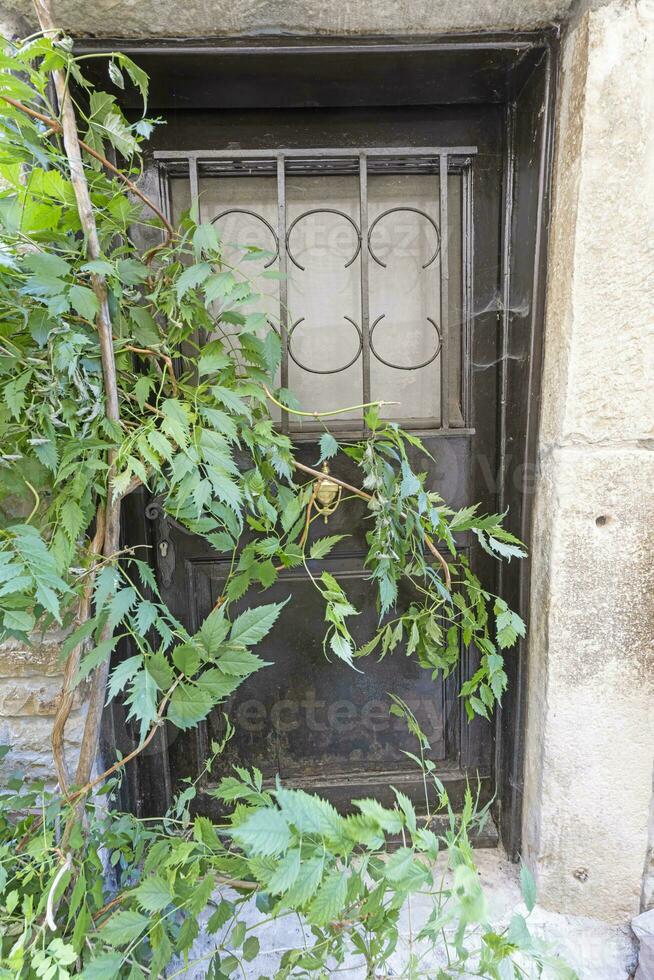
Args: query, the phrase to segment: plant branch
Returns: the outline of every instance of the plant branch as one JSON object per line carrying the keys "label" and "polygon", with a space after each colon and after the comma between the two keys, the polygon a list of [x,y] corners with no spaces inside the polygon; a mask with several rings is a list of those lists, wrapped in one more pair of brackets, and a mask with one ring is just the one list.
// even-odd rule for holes
{"label": "plant branch", "polygon": [[157,711],[157,716],[144,740],[129,753],[92,780],[88,781],[70,797],[71,801],[87,795],[98,785],[114,774],[143,752],[149,745],[161,725],[164,713],[174,691],[180,682],[184,679],[184,675],[179,675],[161,702]]}
{"label": "plant branch", "polygon": [[[425,544],[434,557],[439,561],[444,573],[446,586],[449,592],[451,589],[451,575],[448,563],[435,546],[429,536],[425,534]],[[330,473],[329,480],[361,498],[369,502],[375,499],[372,495],[336,477]],[[296,468],[312,476],[321,481],[325,480],[325,474],[320,471],[301,463],[294,459],[291,464]]]}
{"label": "plant branch", "polygon": [[32,510],[29,515],[26,519],[25,523],[30,524],[32,519],[37,512],[40,506],[41,501],[40,496],[34,486],[24,477],[23,478],[25,483],[31,492],[35,499],[35,502]]}
{"label": "plant branch", "polygon": [[[75,804],[79,807],[84,797],[94,788],[110,776],[121,769],[145,750],[154,737],[161,724],[166,707],[175,689],[185,676],[180,674],[163,699],[157,712],[157,716],[144,740],[133,750],[92,780],[87,781],[82,787],[67,796],[67,803]],[[36,820],[28,833],[23,836],[16,847],[16,851],[20,852],[30,840],[32,834],[44,823],[42,814]],[[62,846],[67,847],[74,821],[69,818],[62,840]]]}
{"label": "plant branch", "polygon": [[[131,180],[118,168],[102,154],[85,142],[77,137],[78,144],[82,149],[99,162],[108,170],[120,179],[130,191],[142,201],[162,222],[166,231],[167,242],[161,243],[156,248],[163,247],[171,240],[175,233],[174,228],[156,204]],[[20,111],[48,125],[53,132],[63,133],[64,127],[59,121],[39,112],[8,96],[4,95],[0,98]],[[34,0],[37,8],[44,6],[44,0]]]}
{"label": "plant branch", "polygon": [[311,520],[311,514],[322,481],[316,479],[310,499],[307,506],[305,523],[302,535],[299,541],[300,548],[304,549],[308,537]]}
{"label": "plant branch", "polygon": [[269,400],[278,407],[285,411],[298,416],[309,417],[317,419],[347,413],[366,408],[393,405],[398,405],[399,402],[382,400],[341,408],[334,410],[322,412],[303,411],[291,408],[284,404],[274,397],[266,385],[261,385]]}
{"label": "plant branch", "polygon": [[[53,756],[59,785],[63,794],[67,797],[70,778],[65,756],[64,739],[65,727],[73,706],[75,689],[73,681],[78,669],[85,641],[80,641],[71,652],[66,661],[62,689],[54,720],[51,740]],[[98,559],[103,549],[105,530],[105,509],[101,503],[96,511],[96,530],[89,547],[89,552],[92,562],[80,601],[77,621],[81,624],[88,619],[91,608],[91,599]]]}
{"label": "plant branch", "polygon": [[[93,206],[82,157],[74,106],[67,84],[67,77],[62,69],[55,69],[51,72],[57,96],[61,120],[57,123],[61,132],[88,257],[92,260],[100,259],[102,254]],[[105,413],[109,420],[120,426],[120,413],[112,325],[106,281],[103,275],[92,273],[91,286],[98,301],[99,309],[96,320],[104,385]],[[105,696],[108,660],[94,672],[76,774],[76,783],[85,783],[89,778],[95,760]],[[112,499],[110,491],[115,469],[115,450],[108,450],[107,492],[105,508],[105,529],[103,553],[106,557],[119,550],[121,501]],[[53,17],[50,0],[33,0],[40,26],[44,33],[57,33],[58,29]],[[110,638],[111,628],[106,625],[101,634],[101,642]]]}
{"label": "plant branch", "polygon": [[[335,483],[345,489],[365,500],[371,501],[375,498],[366,492],[346,482],[330,473],[328,477],[329,481]],[[321,481],[323,481],[327,478],[325,473],[301,463],[296,460],[292,460],[293,467],[309,474]]]}
{"label": "plant branch", "polygon": [[137,354],[163,360],[165,364],[169,374],[173,391],[176,397],[178,392],[176,379],[172,360],[169,355],[146,348],[137,347],[132,345],[125,345],[121,349]]}

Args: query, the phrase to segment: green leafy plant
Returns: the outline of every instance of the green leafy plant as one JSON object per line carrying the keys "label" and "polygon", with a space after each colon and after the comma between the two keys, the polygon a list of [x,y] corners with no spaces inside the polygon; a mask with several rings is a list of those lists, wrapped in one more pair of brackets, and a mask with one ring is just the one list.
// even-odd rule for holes
{"label": "green leafy plant", "polygon": [[[64,626],[64,686],[52,734],[58,792],[14,781],[4,793],[2,824],[2,965],[7,976],[59,978],[175,975],[174,957],[187,956],[197,935],[197,916],[209,907],[208,933],[219,934],[207,976],[246,975],[244,964],[256,958],[260,942],[240,912],[254,891],[265,915],[298,914],[310,925],[312,940],[282,956],[276,976],[325,976],[351,954],[362,956],[369,976],[379,975],[397,943],[400,908],[418,892],[435,896],[436,910],[415,938],[447,949],[449,976],[469,972],[491,977],[521,975],[514,955],[523,951],[540,970],[546,958],[523,925],[519,936],[489,930],[467,838],[474,810],[470,796],[461,820],[449,813],[449,831],[439,839],[409,801],[399,792],[392,810],[362,799],[349,816],[339,815],[326,801],[279,785],[266,790],[257,770],[224,776],[216,793],[233,811],[222,827],[188,813],[193,781],[165,819],[153,824],[90,803],[90,792],[110,793],[125,766],[149,744],[163,720],[185,731],[199,723],[265,662],[255,650],[284,610],[279,603],[255,605],[236,616],[234,603],[273,585],[281,569],[302,566],[325,602],[324,652],[351,669],[374,651],[385,657],[401,646],[435,677],[454,670],[462,644],[477,649],[480,666],[460,691],[469,715],[488,716],[507,685],[502,653],[524,634],[524,624],[502,599],[487,592],[455,545],[455,534],[468,529],[499,560],[523,556],[522,544],[502,526],[503,515],[480,516],[474,506],[455,513],[410,465],[409,447],[424,448],[416,436],[383,419],[383,403],[364,404],[366,433],[360,440],[339,442],[326,421],[348,409],[319,414],[299,408],[292,393],[273,382],[280,359],[280,335],[260,312],[261,298],[246,261],[264,253],[246,246],[238,263],[229,265],[215,226],[198,222],[192,210],[175,228],[138,185],[141,146],[156,122],[145,117],[148,77],[119,52],[107,57],[109,83],[119,89],[133,83],[143,96],[144,116],[133,123],[124,116],[114,95],[92,87],[69,40],[55,30],[46,0],[37,1],[43,32],[23,42],[6,42],[0,61],[0,434],[0,623],[3,635],[29,642],[33,631]],[[331,552],[338,535],[307,543],[321,472],[298,461],[290,438],[276,429],[272,406],[323,421],[319,463],[344,453],[360,468],[361,486],[335,481],[367,502],[367,567],[378,594],[379,628],[357,649],[347,623],[358,612],[343,584],[327,573],[315,577],[310,562]],[[152,570],[142,556],[119,552],[120,503],[141,486],[157,498],[166,512],[231,560],[230,572],[216,607],[192,636],[162,602]],[[92,779],[104,698],[121,695],[139,732],[139,745]],[[70,773],[63,742],[75,690],[82,681],[90,684],[89,710],[77,769]],[[397,699],[392,710],[408,718],[419,740],[424,778],[433,780],[422,735]],[[406,612],[395,614],[399,583],[406,579],[417,597]],[[444,849],[454,884],[441,888],[433,862]],[[406,976],[418,976],[429,954],[411,950]],[[129,657],[110,668],[111,654],[121,639],[130,644]],[[476,932],[477,952],[468,952],[468,926]],[[389,854],[390,837],[400,835],[401,847]],[[134,246],[133,228],[146,245]]]}
{"label": "green leafy plant", "polygon": [[[486,900],[475,866],[469,833],[485,821],[468,790],[462,814],[454,814],[425,754],[430,747],[408,708],[396,699],[394,707],[417,736],[426,795],[426,811],[420,814],[406,795],[396,789],[394,806],[384,807],[374,799],[356,799],[349,815],[339,814],[327,800],[280,784],[266,790],[260,771],[239,768],[221,778],[213,794],[225,804],[227,815],[219,824],[190,812],[196,786],[191,782],[163,820],[149,821],[88,804],[84,824],[75,821],[64,864],[57,827],[76,817],[74,805],[18,778],[3,793],[3,813],[32,813],[17,820],[0,820],[0,858],[5,896],[0,922],[3,934],[0,976],[65,978],[78,974],[89,980],[118,977],[183,976],[188,968],[202,969],[207,977],[253,976],[260,952],[277,980],[290,977],[327,977],[342,969],[364,970],[366,977],[433,977],[473,976],[503,979],[546,975],[573,980],[575,975],[529,928],[528,919],[536,901],[533,880],[525,867],[520,874],[526,915],[518,911],[501,929],[490,925]],[[272,922],[286,942],[264,945],[264,927]],[[444,812],[444,830],[432,830],[435,813]],[[294,945],[292,923],[302,923],[301,939]],[[431,789],[441,798],[435,812],[430,805]],[[113,783],[108,781],[102,791],[111,795]]]}

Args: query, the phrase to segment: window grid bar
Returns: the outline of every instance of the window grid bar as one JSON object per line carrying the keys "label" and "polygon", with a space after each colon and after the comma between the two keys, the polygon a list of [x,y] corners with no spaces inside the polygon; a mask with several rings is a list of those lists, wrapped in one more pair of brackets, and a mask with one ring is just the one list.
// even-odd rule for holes
{"label": "window grid bar", "polygon": [[359,160],[360,221],[360,229],[362,245],[360,256],[361,321],[362,345],[363,402],[368,403],[371,399],[370,354],[369,333],[370,320],[369,311],[369,256],[367,244],[368,240],[368,198],[367,165],[366,155],[362,153]]}
{"label": "window grid bar", "polygon": [[439,179],[440,203],[440,313],[441,345],[440,358],[441,380],[441,426],[449,429],[449,398],[450,384],[449,331],[449,277],[448,254],[448,200],[447,196],[448,184],[448,157],[444,153],[440,156]]}
{"label": "window grid bar", "polygon": [[193,156],[189,156],[188,159],[191,200],[191,208],[197,205],[197,220],[200,221],[200,215],[199,211],[200,207],[199,198],[198,161],[198,158]]}
{"label": "window grid bar", "polygon": [[[198,158],[188,155],[189,181],[191,200],[191,215],[195,213],[198,224],[201,220],[200,211],[198,168]],[[207,342],[208,338],[207,332],[204,329],[199,332],[199,339],[202,346]]]}
{"label": "window grid bar", "polygon": [[[159,196],[162,212],[168,221],[172,221],[171,185],[167,169],[164,165],[158,167],[158,182]],[[165,238],[164,228],[162,229],[162,242]]]}
{"label": "window grid bar", "polygon": [[459,369],[461,373],[461,411],[464,423],[470,419],[471,406],[470,373],[468,366],[470,362],[472,347],[471,331],[472,323],[472,262],[473,258],[472,237],[472,168],[469,166],[464,169],[462,176],[463,205],[462,256],[463,289],[461,319],[461,335],[462,339],[461,350],[461,361]]}
{"label": "window grid bar", "polygon": [[286,148],[279,150],[254,149],[222,150],[203,150],[181,151],[171,150],[155,151],[154,160],[197,159],[244,159],[253,158],[275,159],[281,153],[285,158],[340,157],[360,158],[421,156],[444,157],[461,156],[465,157],[477,155],[477,147],[469,146],[433,147],[379,147],[362,149],[350,147],[340,148]]}
{"label": "window grid bar", "polygon": [[[282,387],[288,388],[288,286],[287,275],[288,267],[286,241],[286,189],[285,158],[284,153],[278,153],[277,158],[278,230],[279,254],[279,266],[280,278],[279,283],[280,305],[279,325],[280,329],[281,349],[280,378]],[[289,415],[287,411],[282,410],[281,421],[281,427],[284,434],[289,432]]]}

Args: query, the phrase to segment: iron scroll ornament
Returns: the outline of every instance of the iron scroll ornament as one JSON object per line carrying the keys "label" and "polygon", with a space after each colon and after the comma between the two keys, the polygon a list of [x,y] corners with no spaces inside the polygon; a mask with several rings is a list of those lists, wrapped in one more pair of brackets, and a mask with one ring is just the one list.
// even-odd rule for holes
{"label": "iron scroll ornament", "polygon": [[269,261],[265,263],[264,268],[267,269],[275,262],[279,255],[279,239],[273,227],[267,219],[253,210],[245,208],[234,207],[224,210],[210,220],[213,225],[222,218],[229,214],[245,214],[255,218],[265,225],[272,235],[275,245],[275,251]]}
{"label": "iron scroll ornament", "polygon": [[306,318],[303,317],[294,322],[288,331],[287,340],[287,349],[290,357],[298,367],[307,372],[322,375],[335,374],[344,371],[354,364],[362,353],[363,347],[363,338],[362,331],[353,319],[347,316],[343,316],[345,320],[352,324],[358,334],[359,342],[358,349],[352,358],[345,364],[339,367],[332,369],[317,369],[309,367],[302,363],[293,352],[292,345],[292,337],[295,330]]}
{"label": "iron scroll ornament", "polygon": [[302,271],[306,271],[306,267],[299,263],[293,254],[290,244],[291,233],[298,223],[310,215],[319,214],[335,214],[344,218],[349,222],[355,232],[357,240],[356,250],[352,256],[345,264],[344,268],[349,268],[354,262],[360,253],[362,241],[361,232],[357,224],[352,217],[345,212],[338,209],[330,208],[316,208],[305,211],[295,218],[289,227],[286,234],[286,249],[288,256],[295,266]]}
{"label": "iron scroll ornament", "polygon": [[427,317],[427,321],[431,324],[435,331],[438,339],[438,343],[434,352],[428,359],[416,365],[399,365],[389,361],[380,356],[374,346],[373,336],[376,327],[385,316],[385,314],[381,314],[375,320],[371,326],[369,336],[369,342],[370,350],[379,362],[392,369],[409,371],[414,370],[418,370],[427,366],[437,358],[442,348],[442,338],[440,330],[433,318]]}
{"label": "iron scroll ornament", "polygon": [[371,224],[368,232],[367,241],[368,251],[375,262],[383,268],[387,267],[386,263],[379,259],[373,249],[371,241],[373,232],[375,228],[382,219],[391,214],[402,211],[415,213],[425,218],[431,225],[435,231],[437,243],[435,250],[429,259],[422,266],[423,269],[428,268],[436,259],[440,251],[440,233],[438,227],[432,217],[424,211],[415,207],[405,206],[398,206],[386,210],[376,217]]}

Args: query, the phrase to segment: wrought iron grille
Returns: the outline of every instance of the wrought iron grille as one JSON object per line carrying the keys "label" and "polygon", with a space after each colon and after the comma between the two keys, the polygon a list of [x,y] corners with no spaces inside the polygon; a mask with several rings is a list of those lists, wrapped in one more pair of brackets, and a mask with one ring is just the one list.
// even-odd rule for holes
{"label": "wrought iron grille", "polygon": [[[476,147],[422,148],[328,149],[165,151],[154,154],[160,173],[162,199],[169,215],[173,212],[171,181],[178,177],[187,180],[191,201],[198,201],[201,178],[267,177],[276,179],[276,222],[246,206],[221,207],[209,217],[214,223],[235,214],[260,222],[271,242],[265,268],[279,268],[279,316],[275,328],[279,330],[282,348],[280,384],[288,386],[290,361],[309,375],[338,375],[361,362],[361,401],[368,402],[385,394],[371,391],[371,363],[373,359],[387,368],[407,373],[431,370],[440,384],[440,413],[436,415],[399,419],[404,425],[462,433],[468,414],[469,284],[471,280],[471,229],[472,162]],[[355,353],[348,352],[341,365],[327,367],[305,361],[298,352],[293,337],[306,321],[304,316],[294,317],[289,307],[289,275],[306,272],[294,246],[301,224],[322,214],[343,221],[351,236],[352,251],[343,264],[346,270],[358,264],[360,304],[358,317],[341,314],[353,331]],[[376,345],[376,330],[385,328],[386,312],[371,316],[371,268],[388,269],[378,250],[378,237],[393,215],[409,211],[423,221],[431,236],[430,251],[419,264],[424,274],[437,276],[439,303],[424,319],[423,329],[434,337],[429,354],[409,364],[391,358]],[[358,184],[358,213],[355,217],[338,207],[310,207],[288,220],[287,180],[299,176],[320,177],[325,176],[356,177]],[[369,178],[378,175],[434,175],[436,189],[434,211],[399,203],[370,217]],[[461,290],[459,323],[451,323],[448,191],[449,175],[461,176]],[[449,353],[454,329],[457,333],[458,364]],[[284,432],[293,427],[286,412],[280,420]]]}

